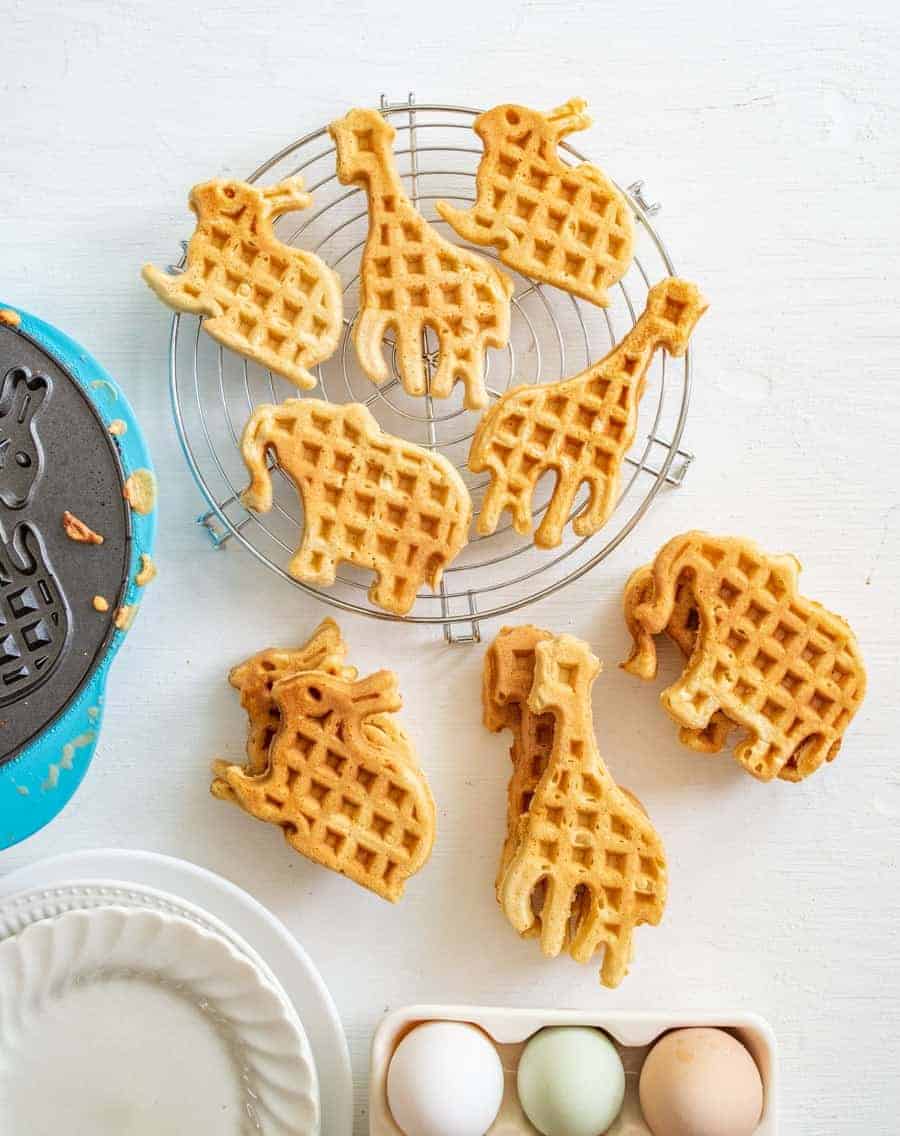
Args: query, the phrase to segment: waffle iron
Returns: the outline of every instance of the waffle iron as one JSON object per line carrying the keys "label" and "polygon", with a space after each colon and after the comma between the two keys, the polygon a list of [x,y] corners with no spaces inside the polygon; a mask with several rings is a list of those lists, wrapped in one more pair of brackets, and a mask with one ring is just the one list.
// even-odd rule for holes
{"label": "waffle iron", "polygon": [[[156,522],[154,483],[148,451],[132,411],[115,381],[76,343],[51,326],[11,306],[0,304],[0,848],[9,847],[47,824],[73,796],[92,758],[101,727],[107,672],[140,603],[142,588],[136,579],[152,551]],[[102,544],[71,539],[62,520],[66,511],[104,538]],[[131,492],[132,483],[151,492]]]}

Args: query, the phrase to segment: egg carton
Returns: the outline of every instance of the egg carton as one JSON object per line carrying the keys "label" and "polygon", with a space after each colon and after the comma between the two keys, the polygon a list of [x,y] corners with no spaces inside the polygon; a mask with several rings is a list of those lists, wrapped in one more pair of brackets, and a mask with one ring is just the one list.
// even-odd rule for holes
{"label": "egg carton", "polygon": [[602,1029],[615,1043],[625,1067],[626,1091],[622,1112],[606,1136],[653,1136],[643,1120],[638,1099],[638,1079],[644,1059],[653,1043],[672,1028],[711,1027],[727,1030],[745,1045],[754,1058],[762,1076],[765,1106],[755,1136],[777,1136],[777,1043],[771,1027],[759,1016],[742,1012],[718,1013],[672,1013],[511,1009],[457,1005],[417,1005],[396,1010],[382,1020],[373,1038],[370,1073],[370,1136],[404,1136],[392,1117],[388,1106],[386,1087],[388,1067],[397,1045],[412,1028],[427,1021],[451,1021],[471,1023],[481,1028],[495,1042],[504,1070],[504,1094],[500,1111],[487,1136],[540,1136],[521,1110],[516,1088],[518,1061],[529,1037],[547,1026],[584,1026]]}

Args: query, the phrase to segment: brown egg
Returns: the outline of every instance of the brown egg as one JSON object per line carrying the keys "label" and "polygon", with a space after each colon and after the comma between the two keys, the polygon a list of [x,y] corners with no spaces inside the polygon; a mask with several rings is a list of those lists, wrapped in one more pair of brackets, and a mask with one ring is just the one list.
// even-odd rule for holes
{"label": "brown egg", "polygon": [[644,1119],[654,1136],[752,1136],[760,1121],[763,1105],[763,1087],[759,1070],[747,1049],[731,1035],[722,1030],[710,1028],[690,1028],[669,1032],[654,1046],[646,1058],[640,1075],[639,1092]]}

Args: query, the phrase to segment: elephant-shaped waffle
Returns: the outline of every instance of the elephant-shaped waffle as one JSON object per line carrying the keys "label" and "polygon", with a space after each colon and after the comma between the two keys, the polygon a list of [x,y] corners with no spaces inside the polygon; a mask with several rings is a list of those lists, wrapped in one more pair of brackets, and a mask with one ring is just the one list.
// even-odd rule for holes
{"label": "elephant-shaped waffle", "polygon": [[465,484],[448,459],[382,431],[371,413],[362,404],[337,405],[314,399],[289,399],[278,405],[264,404],[256,408],[243,431],[242,454],[252,481],[242,497],[246,507],[266,513],[272,506],[272,483],[266,455],[272,452],[301,495],[304,509],[304,531],[301,545],[287,568],[296,579],[327,586],[334,582],[338,563],[344,560],[376,573],[368,596],[373,603],[396,614],[408,613],[424,580],[437,589],[444,569],[467,543],[472,506]]}
{"label": "elephant-shaped waffle", "polygon": [[664,708],[679,725],[695,731],[706,729],[719,712],[748,733],[735,750],[735,758],[757,779],[800,781],[837,755],[845,732],[864,697],[867,681],[857,642],[846,621],[798,593],[799,563],[794,556],[770,556],[749,539],[718,537],[695,531],[675,537],[659,551],[652,565],[652,582],[640,571],[631,577],[623,601],[635,643],[624,669],[643,678],[654,678],[657,663],[654,637],[668,628],[679,596],[686,588],[699,617],[694,647],[681,678],[660,695]]}

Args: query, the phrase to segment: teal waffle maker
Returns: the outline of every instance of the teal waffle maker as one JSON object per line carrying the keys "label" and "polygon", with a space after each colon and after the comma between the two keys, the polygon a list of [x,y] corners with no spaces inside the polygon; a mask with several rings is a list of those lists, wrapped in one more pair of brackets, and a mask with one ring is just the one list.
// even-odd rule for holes
{"label": "teal waffle maker", "polygon": [[[0,304],[0,848],[9,847],[46,825],[72,797],[93,758],[103,718],[104,694],[109,669],[140,602],[143,586],[137,579],[152,553],[156,521],[154,481],[147,448],[131,409],[115,381],[80,346],[53,327],[9,305]],[[73,539],[63,520],[66,512],[102,538],[102,543]]]}

